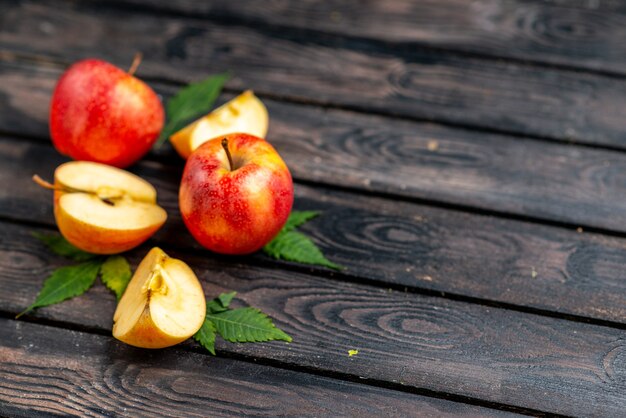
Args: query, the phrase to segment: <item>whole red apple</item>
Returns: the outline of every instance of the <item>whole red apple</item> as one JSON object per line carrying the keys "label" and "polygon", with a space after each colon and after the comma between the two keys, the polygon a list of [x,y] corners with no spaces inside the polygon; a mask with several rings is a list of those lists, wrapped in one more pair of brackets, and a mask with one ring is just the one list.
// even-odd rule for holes
{"label": "whole red apple", "polygon": [[263,139],[249,134],[235,133],[222,137],[215,138],[205,143],[192,153],[186,163],[179,192],[179,204],[183,219],[190,232],[201,245],[215,252],[226,254],[247,254],[260,249],[277,235],[287,220],[293,204],[293,185],[291,175],[286,165],[272,146]]}
{"label": "whole red apple", "polygon": [[95,59],[88,59],[73,64],[60,78],[53,94],[50,112],[50,131],[53,143],[59,152],[74,159],[99,162],[122,168],[130,165],[142,157],[152,146],[158,137],[164,124],[164,112],[162,104],[155,92],[146,84],[132,75],[104,61]]}

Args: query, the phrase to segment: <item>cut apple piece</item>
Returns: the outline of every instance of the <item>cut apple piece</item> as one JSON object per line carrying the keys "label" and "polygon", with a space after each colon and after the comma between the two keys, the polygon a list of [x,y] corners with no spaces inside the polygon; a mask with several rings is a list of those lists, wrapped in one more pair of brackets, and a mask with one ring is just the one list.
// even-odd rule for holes
{"label": "cut apple piece", "polygon": [[133,346],[145,348],[164,348],[180,343],[195,334],[201,327],[206,314],[206,304],[203,290],[196,276],[189,266],[180,260],[171,258],[160,249],[154,247],[141,262],[122,297],[114,314],[113,336],[119,340]]}
{"label": "cut apple piece", "polygon": [[92,162],[76,161],[63,164],[55,170],[55,187],[54,208],[55,216],[60,232],[70,243],[87,252],[99,254],[113,254],[123,252],[140,245],[158,230],[164,223],[167,217],[166,211],[156,204],[156,191],[152,185],[139,177],[123,170],[102,164]]}
{"label": "cut apple piece", "polygon": [[268,113],[264,104],[256,97],[252,91],[248,90],[213,111],[172,135],[170,140],[175,149],[186,160],[192,152],[205,142],[216,137],[234,133],[245,133],[265,138],[268,128]]}

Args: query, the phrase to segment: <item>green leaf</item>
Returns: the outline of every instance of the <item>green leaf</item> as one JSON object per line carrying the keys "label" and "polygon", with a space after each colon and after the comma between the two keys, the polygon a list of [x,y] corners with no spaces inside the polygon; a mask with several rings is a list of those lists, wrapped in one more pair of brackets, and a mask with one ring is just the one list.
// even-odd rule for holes
{"label": "green leaf", "polygon": [[219,296],[210,301],[206,303],[208,313],[215,313],[222,312],[227,310],[230,303],[236,294],[238,292],[234,292],[220,294]]}
{"label": "green leaf", "polygon": [[286,223],[282,228],[281,232],[288,232],[316,217],[319,215],[319,211],[292,211]]}
{"label": "green leaf", "polygon": [[120,300],[132,276],[132,273],[128,262],[125,257],[119,255],[115,255],[107,258],[105,262],[101,265],[100,273],[103,284],[109,289],[115,293],[118,301]]}
{"label": "green leaf", "polygon": [[308,237],[301,233],[296,231],[289,231],[287,232],[282,232],[263,248],[264,252],[273,258],[306,264],[323,266],[341,271],[341,266],[326,259],[320,249]]}
{"label": "green leaf", "polygon": [[228,308],[232,300],[237,293],[236,291],[232,291],[234,292],[224,293],[220,294],[217,299],[218,299],[220,304],[225,308]]}
{"label": "green leaf", "polygon": [[223,306],[219,301],[217,298],[214,299],[206,303],[207,313],[217,313],[222,312],[228,310],[228,308]]}
{"label": "green leaf", "polygon": [[191,84],[183,88],[173,97],[168,100],[167,105],[167,122],[157,142],[157,146],[161,145],[173,134],[187,125],[193,119],[202,116],[211,110],[215,101],[218,97],[221,91],[223,86],[230,76],[225,73],[211,76],[200,82]]}
{"label": "green leaf", "polygon": [[93,284],[96,279],[101,266],[102,262],[98,260],[92,260],[77,265],[64,267],[55,270],[46,280],[34,303],[16,317],[17,318],[30,311],[36,308],[48,306],[82,294],[88,290]]}
{"label": "green leaf", "polygon": [[215,326],[212,322],[207,319],[206,318],[199,331],[195,334],[193,338],[197,341],[206,349],[212,354],[215,355],[215,348],[216,330]]}
{"label": "green leaf", "polygon": [[97,257],[96,255],[80,250],[66,240],[63,236],[56,234],[47,234],[34,232],[33,235],[48,247],[50,250],[59,255],[70,258],[76,261],[86,261]]}
{"label": "green leaf", "polygon": [[291,337],[281,330],[275,327],[271,319],[259,310],[251,307],[246,307],[213,314],[208,313],[206,319],[210,321],[214,324],[217,331],[225,340],[232,342],[260,342],[276,340],[292,341]]}

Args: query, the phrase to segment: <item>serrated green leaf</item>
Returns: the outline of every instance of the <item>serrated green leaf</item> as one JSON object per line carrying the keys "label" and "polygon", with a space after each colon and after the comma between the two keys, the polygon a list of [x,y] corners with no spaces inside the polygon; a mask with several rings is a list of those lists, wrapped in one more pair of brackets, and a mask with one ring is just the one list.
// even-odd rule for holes
{"label": "serrated green leaf", "polygon": [[282,228],[281,232],[288,232],[316,217],[320,214],[318,211],[292,211],[286,223]]}
{"label": "serrated green leaf", "polygon": [[232,342],[260,342],[276,340],[292,341],[291,337],[281,330],[275,327],[271,319],[259,310],[251,307],[246,307],[213,314],[207,314],[206,319],[210,321],[214,324],[217,331],[225,340]]}
{"label": "serrated green leaf", "polygon": [[232,291],[234,292],[224,293],[220,294],[217,299],[218,299],[220,303],[224,308],[228,308],[232,300],[237,293],[236,291]]}
{"label": "serrated green leaf", "polygon": [[213,106],[229,76],[225,73],[211,76],[197,83],[193,83],[183,88],[173,97],[168,100],[167,105],[167,122],[157,142],[156,146],[160,146],[173,134],[184,127],[193,120],[209,112]]}
{"label": "serrated green leaf", "polygon": [[78,261],[86,261],[97,257],[97,255],[86,252],[79,249],[67,241],[63,236],[56,234],[47,234],[34,232],[33,235],[43,243],[53,252],[59,255]]}
{"label": "serrated green leaf", "polygon": [[207,313],[217,313],[222,312],[228,310],[228,308],[223,306],[216,297],[215,299],[212,300],[207,302],[206,305]]}
{"label": "serrated green leaf", "polygon": [[198,332],[192,337],[197,341],[206,349],[212,354],[215,355],[215,349],[216,329],[214,323],[206,319]]}
{"label": "serrated green leaf", "polygon": [[104,285],[114,293],[119,301],[123,294],[132,276],[132,273],[128,262],[125,257],[119,255],[115,255],[107,258],[102,265],[100,271],[101,279]]}
{"label": "serrated green leaf", "polygon": [[341,266],[332,262],[327,259],[313,241],[303,234],[296,231],[289,231],[287,232],[282,232],[263,248],[264,252],[270,256],[279,259],[306,264],[323,266],[341,271]]}
{"label": "serrated green leaf", "polygon": [[64,267],[55,270],[46,280],[34,303],[16,317],[17,318],[30,311],[36,308],[48,306],[82,294],[92,286],[96,279],[102,263],[100,260],[92,260],[77,265]]}
{"label": "serrated green leaf", "polygon": [[221,294],[217,297],[210,301],[206,305],[207,309],[207,313],[215,313],[222,312],[227,310],[230,303],[236,294],[238,292],[234,292],[225,293]]}

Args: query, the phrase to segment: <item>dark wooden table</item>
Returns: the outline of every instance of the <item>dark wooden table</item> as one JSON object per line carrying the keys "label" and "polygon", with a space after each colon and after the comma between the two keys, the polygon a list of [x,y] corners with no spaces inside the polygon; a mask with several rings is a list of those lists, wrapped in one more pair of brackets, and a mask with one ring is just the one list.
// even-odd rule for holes
{"label": "dark wooden table", "polygon": [[[547,1],[501,0],[354,1],[190,1],[142,0],[2,1],[0,7],[0,416],[219,416],[223,415],[304,416],[528,415],[626,416],[626,2],[597,0]],[[50,197],[29,180],[34,172],[50,178],[56,166],[66,160],[51,147],[47,124],[48,101],[57,78],[69,63],[85,57],[100,57],[125,68],[137,50],[145,54],[138,74],[166,98],[184,84],[227,69],[233,76],[221,101],[251,87],[266,102],[271,116],[269,138],[290,166],[296,185],[295,208],[322,210],[323,215],[303,228],[332,260],[348,267],[340,273],[271,260],[262,255],[229,259],[201,249],[183,227],[177,207],[177,191],[183,163],[169,146],[147,156],[131,169],[154,184],[171,219],[148,244],[129,253],[134,266],[153,244],[188,262],[199,275],[208,297],[236,289],[240,303],[260,307],[294,338],[292,343],[218,344],[215,358],[191,342],[159,351],[134,349],[110,337],[115,299],[101,284],[83,296],[13,320],[33,299],[48,273],[67,262],[49,253],[30,233],[55,230]]]}

